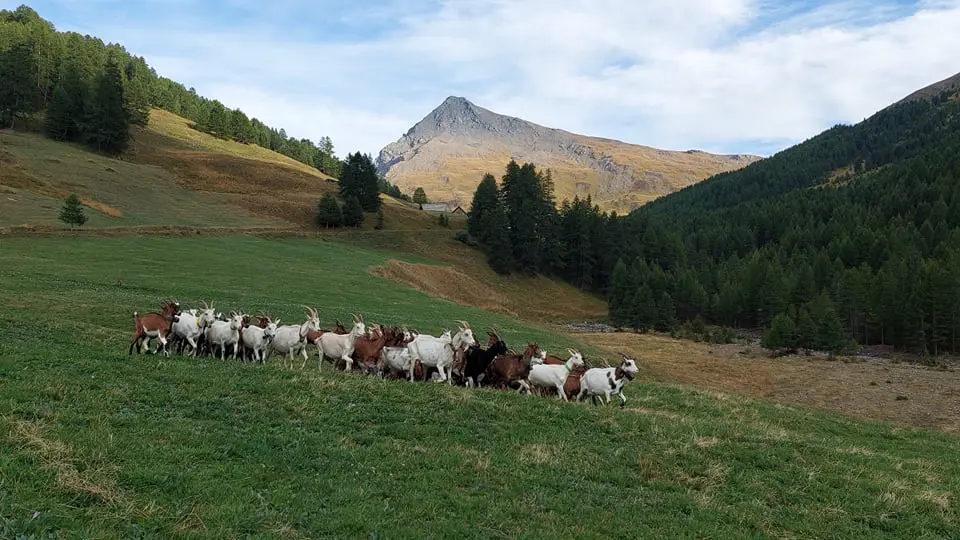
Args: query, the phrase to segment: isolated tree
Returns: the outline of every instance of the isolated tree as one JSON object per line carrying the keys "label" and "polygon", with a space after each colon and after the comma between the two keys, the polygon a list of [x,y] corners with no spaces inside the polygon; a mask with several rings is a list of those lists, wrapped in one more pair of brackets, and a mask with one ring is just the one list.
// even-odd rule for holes
{"label": "isolated tree", "polygon": [[328,192],[323,195],[318,204],[317,224],[321,227],[328,228],[341,226],[343,223],[343,216],[339,205],[333,193]]}
{"label": "isolated tree", "polygon": [[130,138],[129,128],[130,122],[128,111],[125,106],[122,74],[115,60],[111,57],[107,62],[103,73],[99,79],[87,125],[86,136],[88,143],[99,151],[114,155],[122,153],[128,146]]}
{"label": "isolated tree", "polygon": [[424,189],[421,187],[417,187],[413,195],[413,203],[424,204],[429,203],[429,199],[428,199]]}
{"label": "isolated tree", "polygon": [[446,215],[445,213],[441,213],[438,217],[437,221],[439,226],[448,227],[450,226],[449,218]]}
{"label": "isolated tree", "polygon": [[357,197],[355,196],[348,196],[343,209],[343,225],[350,227],[358,227],[364,222],[364,216],[363,209]]}
{"label": "isolated tree", "polygon": [[82,203],[75,193],[71,193],[66,200],[59,214],[59,220],[73,227],[81,227],[88,219],[85,213]]}
{"label": "isolated tree", "polygon": [[52,99],[46,112],[44,128],[48,136],[56,140],[62,141],[68,139],[74,120],[71,114],[72,105],[68,94],[62,85],[58,85],[55,89]]}

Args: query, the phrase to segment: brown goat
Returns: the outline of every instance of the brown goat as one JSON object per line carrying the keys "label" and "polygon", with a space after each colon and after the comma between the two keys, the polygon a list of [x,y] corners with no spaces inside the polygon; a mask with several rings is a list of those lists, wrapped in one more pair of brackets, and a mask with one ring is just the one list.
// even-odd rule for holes
{"label": "brown goat", "polygon": [[523,381],[527,376],[530,370],[530,362],[533,357],[542,354],[540,347],[535,342],[527,345],[523,355],[511,354],[498,355],[486,369],[486,378],[495,388],[505,388],[512,387],[516,382],[522,389],[527,387]]}
{"label": "brown goat", "polygon": [[395,337],[393,329],[389,328],[384,329],[381,325],[377,324],[371,328],[369,337],[361,337],[356,339],[352,356],[354,360],[361,369],[367,371],[377,364],[380,357],[381,352],[385,346],[394,341]]}
{"label": "brown goat", "polygon": [[153,354],[157,353],[162,348],[165,354],[169,354],[166,348],[167,337],[172,332],[172,326],[179,318],[180,310],[178,301],[164,300],[161,304],[161,313],[149,312],[141,316],[137,312],[133,312],[134,324],[134,333],[127,353],[132,355],[136,344],[138,353],[143,353],[151,338],[158,338],[158,344]]}

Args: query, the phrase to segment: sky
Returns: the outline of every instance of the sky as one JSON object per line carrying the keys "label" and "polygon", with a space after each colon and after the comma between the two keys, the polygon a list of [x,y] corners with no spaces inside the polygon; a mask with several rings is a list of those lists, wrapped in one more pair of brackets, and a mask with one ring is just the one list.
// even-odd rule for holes
{"label": "sky", "polygon": [[[129,52],[144,57],[159,73],[300,138],[331,137],[338,156],[358,150],[375,156],[451,95],[461,96],[486,109],[569,131],[668,149],[768,155],[808,138],[837,123],[855,123],[920,88],[960,72],[960,0],[824,0],[802,1],[738,0],[37,0],[27,3],[60,30],[71,30],[123,44]],[[24,1],[0,0],[0,8],[13,9]]]}

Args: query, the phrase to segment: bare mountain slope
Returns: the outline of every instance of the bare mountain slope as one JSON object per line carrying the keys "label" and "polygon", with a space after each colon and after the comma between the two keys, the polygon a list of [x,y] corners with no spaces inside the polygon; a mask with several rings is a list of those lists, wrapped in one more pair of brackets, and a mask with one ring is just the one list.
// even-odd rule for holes
{"label": "bare mountain slope", "polygon": [[422,185],[431,199],[467,206],[484,172],[490,172],[499,178],[510,159],[534,163],[540,168],[551,168],[555,182],[557,200],[590,194],[603,208],[624,211],[720,172],[741,168],[760,158],[747,155],[716,155],[698,151],[669,151],[607,139],[584,136],[535,124],[518,118],[500,115],[475,105],[464,98],[451,96],[399,139],[382,149],[377,159],[378,170],[407,193]]}
{"label": "bare mountain slope", "polygon": [[932,84],[914,92],[904,98],[891,106],[897,105],[902,103],[924,99],[929,99],[945,91],[960,88],[960,72],[952,76]]}

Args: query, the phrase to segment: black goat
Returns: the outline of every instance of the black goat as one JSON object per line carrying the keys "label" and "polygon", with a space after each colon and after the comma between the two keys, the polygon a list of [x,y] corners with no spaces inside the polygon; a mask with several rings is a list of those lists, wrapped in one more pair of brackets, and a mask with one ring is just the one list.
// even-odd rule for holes
{"label": "black goat", "polygon": [[468,348],[465,352],[465,362],[462,374],[464,384],[469,386],[474,385],[479,386],[482,380],[488,366],[498,355],[505,354],[508,349],[505,343],[496,332],[488,330],[487,333],[489,337],[488,345],[486,349],[476,346]]}

